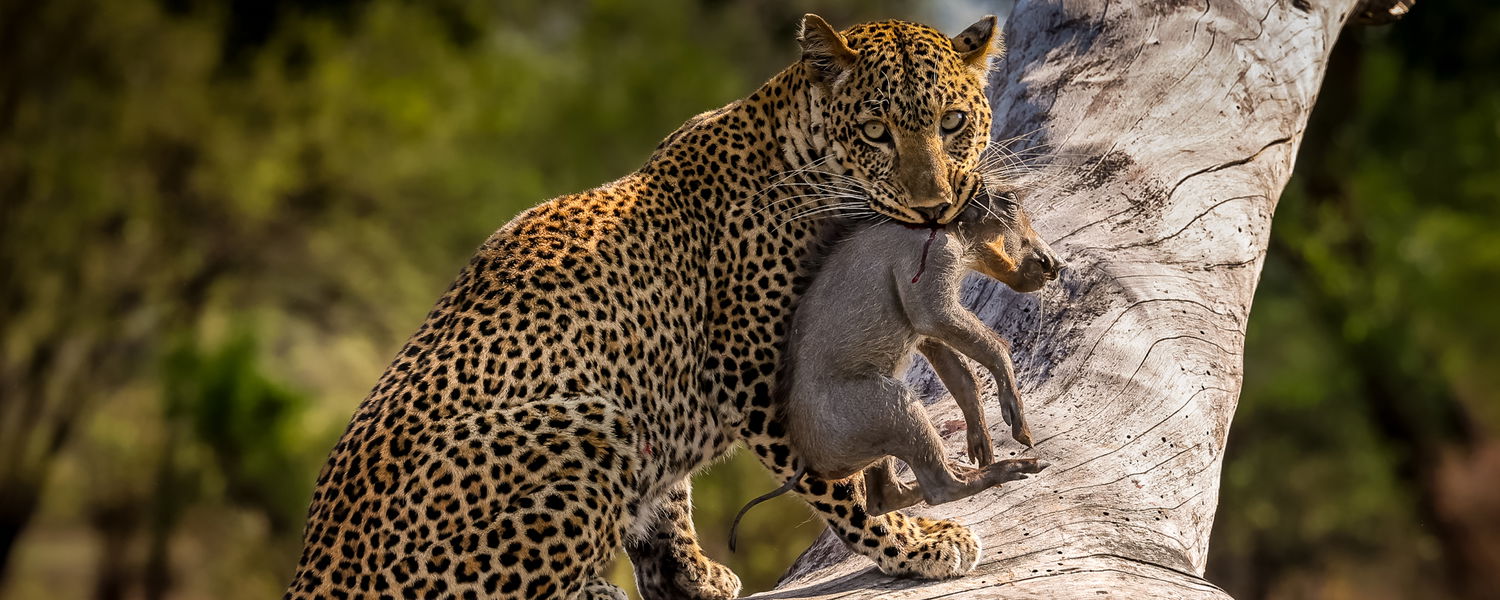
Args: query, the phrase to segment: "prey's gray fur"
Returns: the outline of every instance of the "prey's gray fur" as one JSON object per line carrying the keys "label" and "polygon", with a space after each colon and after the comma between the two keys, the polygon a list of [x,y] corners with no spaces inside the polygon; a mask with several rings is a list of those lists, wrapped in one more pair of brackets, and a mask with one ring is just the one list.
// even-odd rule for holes
{"label": "prey's gray fur", "polygon": [[[1033,457],[996,462],[974,379],[959,354],[972,358],[992,374],[997,384],[1002,412],[1014,439],[1029,447],[1032,441],[1016,386],[1008,344],[959,303],[960,282],[970,269],[985,273],[1024,293],[1034,291],[1056,276],[1063,264],[1031,227],[1027,214],[1010,196],[981,194],[954,224],[937,230],[888,223],[860,227],[833,248],[794,315],[785,375],[784,419],[801,466],[794,476],[780,488],[742,507],[730,532],[731,549],[739,517],[756,504],[795,487],[808,471],[826,480],[842,479],[866,469],[866,509],[875,516],[925,500],[932,505],[952,501],[1041,470],[1046,465]],[[897,377],[906,371],[913,350],[921,351],[963,411],[967,428],[967,452],[979,469],[948,463],[940,439],[913,391]],[[893,457],[911,466],[917,485],[903,484],[895,475]]]}

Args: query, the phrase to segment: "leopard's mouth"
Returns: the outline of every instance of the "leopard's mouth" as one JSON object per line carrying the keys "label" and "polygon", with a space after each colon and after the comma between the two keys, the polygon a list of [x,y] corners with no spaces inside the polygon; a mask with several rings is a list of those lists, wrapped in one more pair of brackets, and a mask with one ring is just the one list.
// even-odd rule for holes
{"label": "leopard's mouth", "polygon": [[893,205],[873,199],[870,203],[870,208],[876,212],[891,219],[906,225],[918,227],[940,228],[952,223],[967,207],[972,195],[961,202],[946,204],[939,207],[923,208],[915,208],[898,205]]}

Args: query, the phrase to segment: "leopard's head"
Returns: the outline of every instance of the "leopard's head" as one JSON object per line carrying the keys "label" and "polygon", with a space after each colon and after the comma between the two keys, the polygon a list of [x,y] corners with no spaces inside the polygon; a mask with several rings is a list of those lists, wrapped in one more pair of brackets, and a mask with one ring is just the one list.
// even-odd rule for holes
{"label": "leopard's head", "polygon": [[835,184],[846,197],[855,196],[876,214],[914,225],[940,225],[952,221],[982,186],[978,168],[981,155],[989,140],[991,116],[984,90],[991,60],[1003,52],[996,18],[988,15],[951,39],[929,26],[899,21],[863,24],[838,33],[816,14],[805,15],[799,39],[803,52],[801,63],[810,82],[813,130],[826,143],[829,153],[827,171],[836,173]]}

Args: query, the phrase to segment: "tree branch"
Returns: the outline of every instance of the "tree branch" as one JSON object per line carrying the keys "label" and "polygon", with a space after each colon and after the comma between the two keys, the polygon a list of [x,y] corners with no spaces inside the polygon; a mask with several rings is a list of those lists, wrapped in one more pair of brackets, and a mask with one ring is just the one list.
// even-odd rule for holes
{"label": "tree branch", "polygon": [[[1025,199],[1039,227],[1071,265],[1061,282],[1033,296],[1021,296],[975,275],[965,287],[965,302],[1013,343],[1038,455],[1055,465],[1039,475],[969,499],[913,512],[967,523],[982,538],[986,551],[979,567],[967,577],[943,582],[896,580],[881,575],[825,533],[792,567],[779,588],[756,598],[1096,598],[1229,598],[1227,593],[1202,578],[1217,500],[1223,449],[1241,386],[1244,333],[1276,202],[1288,177],[1335,38],[1361,2],[1220,1],[1127,3],[1047,0],[1020,4],[1007,25],[1010,50],[991,91],[997,141],[1022,156],[1047,155],[1029,163],[1044,186]],[[909,377],[918,390],[942,389],[923,367]],[[935,422],[959,418],[951,402],[928,406]],[[958,457],[964,436],[955,431],[948,447]]]}

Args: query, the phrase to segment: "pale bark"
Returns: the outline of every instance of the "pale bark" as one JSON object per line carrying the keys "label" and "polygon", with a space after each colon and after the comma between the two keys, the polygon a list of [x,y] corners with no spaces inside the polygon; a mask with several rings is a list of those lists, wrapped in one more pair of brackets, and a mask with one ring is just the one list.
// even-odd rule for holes
{"label": "pale bark", "polygon": [[[953,519],[972,527],[986,547],[980,566],[967,577],[939,583],[886,578],[825,534],[797,561],[779,588],[756,598],[1229,598],[1228,594],[1203,578],[1227,432],[1241,389],[1244,334],[1277,200],[1286,182],[1333,43],[1356,9],[1367,22],[1382,13],[1353,1],[1054,1],[1022,2],[1006,25],[1009,53],[997,70],[992,93],[997,141],[1032,132],[1009,148],[1055,154],[1041,162],[1053,185],[1024,198],[1039,230],[1071,264],[1061,281],[1033,296],[1021,296],[976,276],[966,284],[964,302],[1011,341],[1038,455],[1054,465],[1038,476],[959,502],[910,512]],[[995,440],[1006,440],[1000,457],[1022,450],[1006,437],[997,406],[987,404]],[[940,426],[961,417],[951,401],[928,406]],[[942,394],[931,373],[922,368],[911,379],[931,396]],[[947,438],[954,457],[960,456],[964,434],[955,430]]]}

